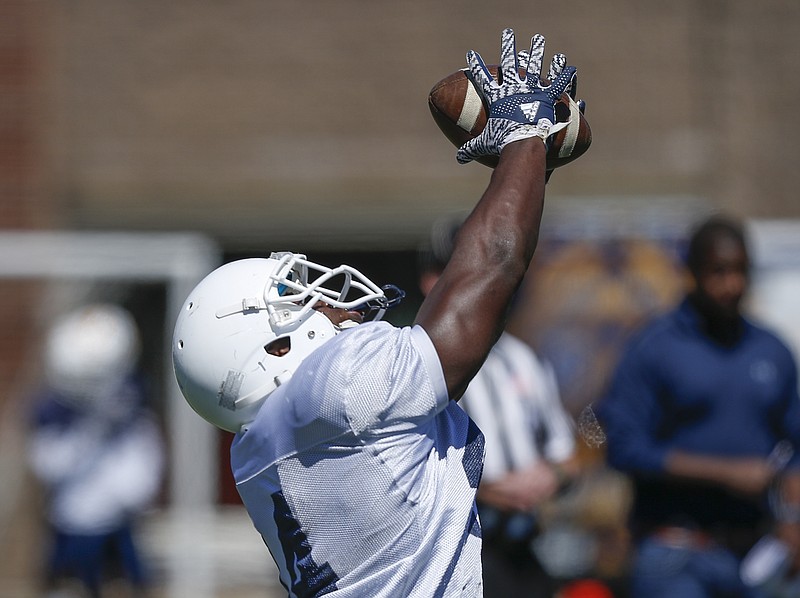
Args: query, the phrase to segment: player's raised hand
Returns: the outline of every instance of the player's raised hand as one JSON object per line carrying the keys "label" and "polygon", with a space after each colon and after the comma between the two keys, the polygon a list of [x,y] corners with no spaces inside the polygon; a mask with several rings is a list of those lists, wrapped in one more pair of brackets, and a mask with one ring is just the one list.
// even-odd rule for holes
{"label": "player's raised hand", "polygon": [[[518,64],[528,72],[532,72],[541,73],[543,53],[532,57],[530,49],[522,49],[517,52]],[[553,81],[562,72],[566,65],[566,56],[562,53],[558,53],[553,56],[548,72],[547,81]],[[570,91],[569,87],[566,91]]]}
{"label": "player's raised hand", "polygon": [[457,152],[457,160],[463,164],[482,156],[498,155],[507,144],[518,140],[536,136],[547,142],[548,137],[567,126],[568,122],[557,122],[554,107],[558,98],[574,82],[576,70],[574,66],[563,66],[559,59],[554,59],[551,70],[555,77],[548,85],[541,80],[541,68],[545,41],[543,36],[537,34],[531,40],[531,46],[527,56],[527,63],[521,64],[526,71],[525,78],[520,77],[519,70],[520,64],[513,30],[505,29],[502,33],[500,66],[497,79],[492,76],[481,56],[472,50],[467,54],[468,74],[490,108],[488,122],[480,135],[464,144]]}
{"label": "player's raised hand", "polygon": [[[531,63],[532,58],[530,50],[522,49],[517,52],[519,65],[531,72],[541,72],[541,65],[542,55],[533,58],[533,62]],[[547,75],[547,81],[554,81],[561,73],[566,66],[567,61],[565,53],[556,53],[553,57]],[[572,78],[571,82],[565,90],[583,115],[586,104],[584,100],[576,100],[577,84],[577,73]],[[555,169],[550,169],[546,171],[545,181],[548,183]]]}

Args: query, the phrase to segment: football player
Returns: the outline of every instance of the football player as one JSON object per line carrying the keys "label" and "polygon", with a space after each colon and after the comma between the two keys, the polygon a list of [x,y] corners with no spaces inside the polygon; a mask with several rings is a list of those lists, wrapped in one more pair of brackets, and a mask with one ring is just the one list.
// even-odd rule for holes
{"label": "football player", "polygon": [[235,261],[216,269],[191,292],[176,323],[173,348],[176,377],[189,404],[209,422],[236,434],[230,456],[238,491],[279,568],[281,580],[291,596],[481,596],[480,530],[474,495],[482,471],[483,441],[481,433],[456,403],[502,331],[508,306],[528,267],[536,246],[545,190],[545,154],[549,136],[556,131],[554,103],[574,77],[575,67],[564,67],[551,84],[543,84],[540,74],[545,38],[533,37],[525,79],[520,77],[513,30],[501,34],[501,76],[494,80],[477,52],[467,53],[469,69],[490,107],[490,118],[482,134],[458,149],[457,160],[464,163],[486,155],[501,156],[487,188],[461,228],[448,266],[421,306],[413,326],[399,328],[367,316],[370,311],[382,311],[397,301],[399,293],[382,289],[351,267],[326,268],[297,253],[274,253],[268,258]]}
{"label": "football player", "polygon": [[88,597],[101,597],[109,582],[121,583],[135,595],[144,595],[151,580],[134,531],[141,515],[156,501],[161,486],[164,446],[154,412],[150,409],[143,373],[137,367],[142,345],[137,325],[131,313],[114,303],[93,303],[70,311],[56,320],[48,332],[44,363],[45,380],[36,394],[28,444],[30,468],[43,489],[48,536],[43,591],[48,596],[71,594],[68,589],[77,579]]}

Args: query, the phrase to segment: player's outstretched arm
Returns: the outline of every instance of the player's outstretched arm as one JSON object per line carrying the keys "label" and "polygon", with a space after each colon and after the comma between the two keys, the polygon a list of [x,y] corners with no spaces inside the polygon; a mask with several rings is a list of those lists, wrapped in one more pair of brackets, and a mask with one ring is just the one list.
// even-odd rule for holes
{"label": "player's outstretched arm", "polygon": [[438,352],[451,400],[460,397],[504,328],[508,307],[526,272],[536,247],[544,200],[547,139],[566,123],[555,124],[554,107],[556,101],[574,79],[575,67],[559,67],[558,74],[550,85],[545,85],[540,75],[545,39],[539,35],[532,37],[524,78],[520,77],[519,61],[513,30],[507,29],[502,32],[500,71],[497,80],[492,76],[480,55],[471,50],[467,56],[471,77],[482,92],[489,106],[489,119],[482,133],[462,146],[457,153],[458,161],[464,163],[484,155],[499,155],[499,162],[483,195],[457,235],[452,256],[441,277],[421,306],[416,322],[426,330]]}
{"label": "player's outstretched arm", "polygon": [[506,313],[511,300],[522,280],[535,250],[544,201],[545,175],[545,146],[541,139],[534,137],[511,143],[502,152],[485,193],[459,230],[451,258],[442,275],[421,306],[416,322],[426,330],[438,352],[451,399],[458,399],[483,362],[504,327]]}

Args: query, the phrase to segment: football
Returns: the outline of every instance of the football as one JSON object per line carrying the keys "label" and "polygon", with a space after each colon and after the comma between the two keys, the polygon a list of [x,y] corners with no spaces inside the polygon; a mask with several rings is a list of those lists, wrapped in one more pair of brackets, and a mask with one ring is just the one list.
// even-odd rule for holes
{"label": "football", "polygon": [[[480,134],[486,123],[488,113],[481,96],[466,74],[466,68],[449,75],[434,85],[428,96],[428,104],[434,120],[446,137],[457,147]],[[553,136],[551,145],[548,151],[546,169],[551,170],[565,165],[583,155],[591,145],[592,137],[590,126],[575,100],[566,91],[558,100],[555,107],[557,122],[564,122],[570,119],[570,124]],[[477,160],[483,164],[494,169],[498,160],[498,156],[488,156]],[[497,64],[488,67],[493,77],[497,76]]]}

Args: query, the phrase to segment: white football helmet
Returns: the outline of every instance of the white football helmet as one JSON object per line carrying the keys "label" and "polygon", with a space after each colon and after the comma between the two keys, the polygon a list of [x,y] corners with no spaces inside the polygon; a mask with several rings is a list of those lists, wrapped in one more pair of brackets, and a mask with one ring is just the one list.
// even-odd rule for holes
{"label": "white football helmet", "polygon": [[[289,379],[303,359],[345,327],[356,323],[348,321],[339,328],[313,306],[321,302],[334,307],[357,311],[373,309],[378,320],[386,309],[399,302],[403,292],[392,286],[390,295],[352,267],[344,265],[332,269],[308,261],[305,255],[284,252],[272,254],[269,258],[249,258],[228,263],[213,271],[197,285],[186,300],[176,322],[173,339],[173,363],[178,384],[189,405],[207,421],[222,429],[235,433],[254,419],[262,403],[278,387]],[[313,280],[309,279],[310,271],[317,275]]]}
{"label": "white football helmet", "polygon": [[45,352],[45,369],[48,383],[59,392],[62,398],[74,403],[87,404],[105,400],[112,395],[123,379],[131,373],[136,365],[140,350],[140,339],[138,329],[132,315],[124,309],[114,304],[91,304],[69,312],[55,321],[48,333]]}

